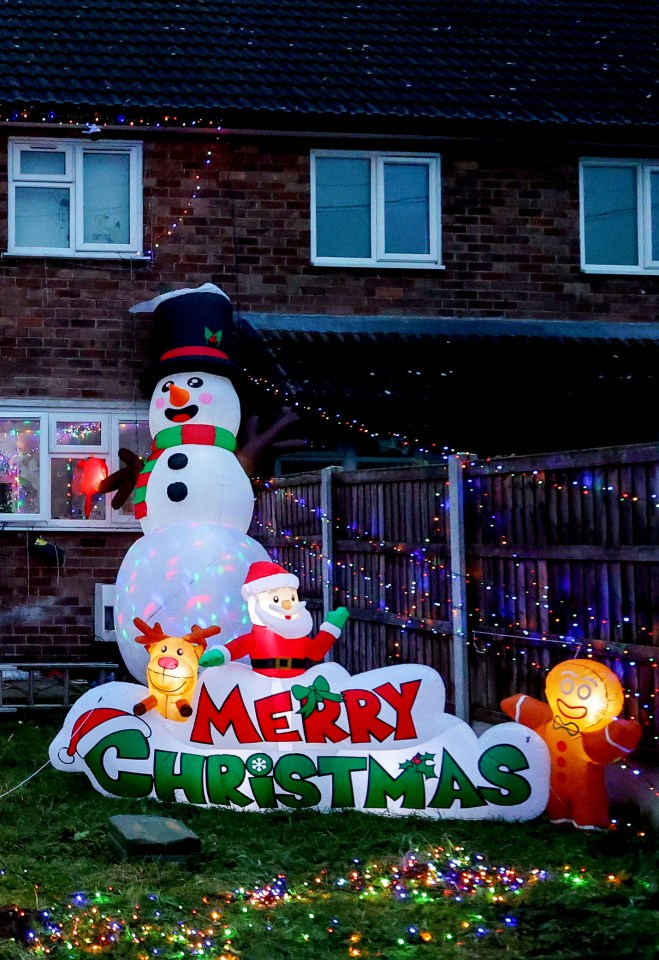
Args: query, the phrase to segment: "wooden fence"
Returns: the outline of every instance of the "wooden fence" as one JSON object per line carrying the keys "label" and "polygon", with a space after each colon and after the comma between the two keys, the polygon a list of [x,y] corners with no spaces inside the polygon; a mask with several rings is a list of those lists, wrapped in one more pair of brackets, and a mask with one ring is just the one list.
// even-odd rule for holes
{"label": "wooden fence", "polygon": [[658,739],[659,676],[659,447],[654,444],[486,461],[452,458],[448,464],[344,473],[338,468],[270,481],[259,489],[252,535],[262,542],[272,557],[300,576],[300,592],[319,621],[323,611],[343,603],[352,614],[334,657],[353,673],[399,662],[423,662],[438,670],[446,683],[448,701],[460,716],[486,720],[501,719],[499,701],[514,691],[542,697],[546,672],[554,663],[579,655],[596,657],[619,675],[626,693],[626,713],[646,725],[645,746],[656,749]]}

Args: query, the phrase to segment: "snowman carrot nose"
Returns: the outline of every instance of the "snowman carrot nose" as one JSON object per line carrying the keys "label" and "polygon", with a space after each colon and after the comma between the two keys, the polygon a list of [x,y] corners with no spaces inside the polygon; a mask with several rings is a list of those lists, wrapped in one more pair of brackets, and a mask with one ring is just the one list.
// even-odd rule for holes
{"label": "snowman carrot nose", "polygon": [[171,384],[169,388],[170,402],[174,407],[181,407],[188,403],[190,396],[189,392],[183,388],[179,387],[175,384]]}

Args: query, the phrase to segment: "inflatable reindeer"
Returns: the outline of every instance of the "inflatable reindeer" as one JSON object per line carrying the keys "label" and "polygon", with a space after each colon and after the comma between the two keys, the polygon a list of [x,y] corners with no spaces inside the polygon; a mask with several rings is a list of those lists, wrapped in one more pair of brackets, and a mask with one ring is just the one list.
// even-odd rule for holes
{"label": "inflatable reindeer", "polygon": [[190,634],[180,637],[171,637],[165,634],[158,622],[152,627],[139,618],[134,618],[134,624],[143,633],[135,641],[144,645],[150,655],[147,673],[148,696],[134,706],[133,713],[138,717],[155,708],[165,719],[183,721],[192,715],[191,702],[197,682],[199,658],[206,649],[207,638],[220,633],[220,626],[204,628],[193,626]]}

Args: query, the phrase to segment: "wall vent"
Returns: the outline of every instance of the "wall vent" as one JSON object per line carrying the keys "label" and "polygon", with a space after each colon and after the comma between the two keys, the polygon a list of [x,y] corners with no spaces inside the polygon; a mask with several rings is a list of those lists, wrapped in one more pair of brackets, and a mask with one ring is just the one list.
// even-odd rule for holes
{"label": "wall vent", "polygon": [[114,620],[115,584],[104,584],[96,583],[95,588],[94,611],[94,631],[96,640],[106,642],[117,642]]}

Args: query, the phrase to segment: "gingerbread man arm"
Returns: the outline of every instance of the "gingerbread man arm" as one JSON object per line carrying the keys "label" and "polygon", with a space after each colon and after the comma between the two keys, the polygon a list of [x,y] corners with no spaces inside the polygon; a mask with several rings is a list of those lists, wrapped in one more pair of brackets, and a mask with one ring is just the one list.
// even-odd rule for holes
{"label": "gingerbread man arm", "polygon": [[607,764],[624,757],[631,753],[638,745],[642,732],[642,726],[635,721],[616,718],[602,729],[582,734],[582,746],[589,759],[598,764]]}
{"label": "gingerbread man arm", "polygon": [[532,729],[537,729],[552,719],[552,711],[548,704],[523,694],[517,694],[501,701],[501,709],[512,719]]}

